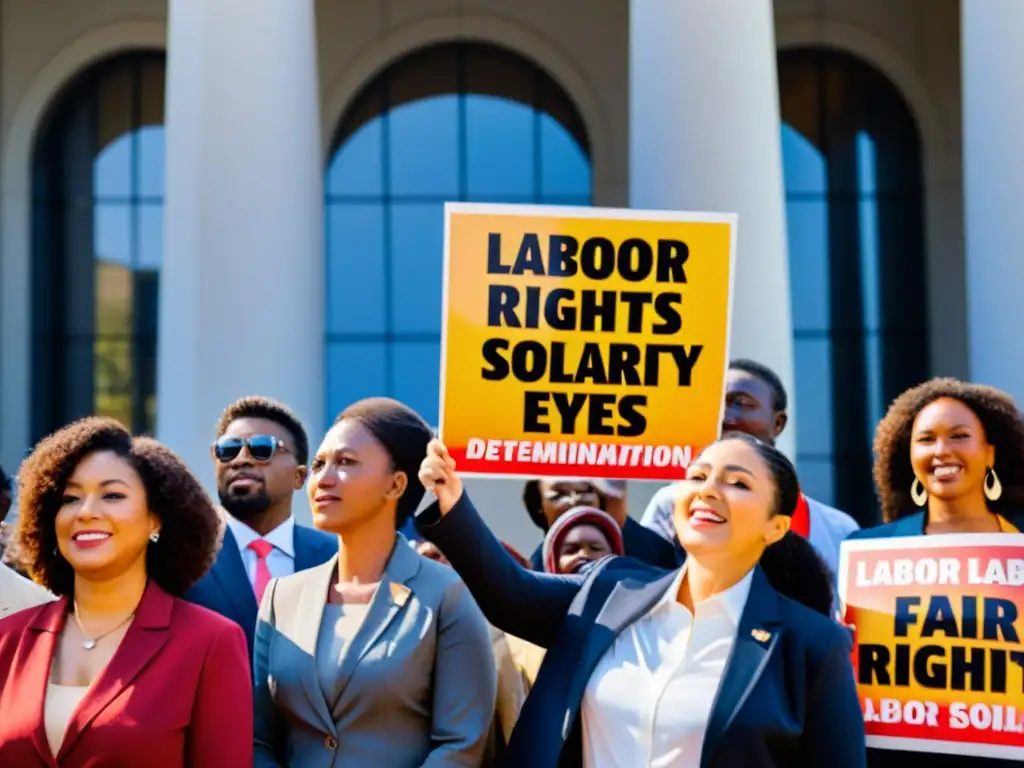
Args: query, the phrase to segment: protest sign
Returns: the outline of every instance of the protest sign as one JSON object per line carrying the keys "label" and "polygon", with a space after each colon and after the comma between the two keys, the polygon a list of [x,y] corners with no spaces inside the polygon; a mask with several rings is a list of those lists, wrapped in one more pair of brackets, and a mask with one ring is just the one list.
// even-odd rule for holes
{"label": "protest sign", "polygon": [[854,665],[869,747],[1024,760],[1024,617],[1024,535],[1014,534],[922,536],[848,541],[842,544],[840,559],[840,594],[846,609],[846,621],[855,627]]}
{"label": "protest sign", "polygon": [[462,472],[487,475],[562,476],[668,480],[681,478],[692,456],[718,436],[722,414],[724,380],[727,363],[736,216],[609,209],[465,204],[446,204],[440,415],[440,433]]}

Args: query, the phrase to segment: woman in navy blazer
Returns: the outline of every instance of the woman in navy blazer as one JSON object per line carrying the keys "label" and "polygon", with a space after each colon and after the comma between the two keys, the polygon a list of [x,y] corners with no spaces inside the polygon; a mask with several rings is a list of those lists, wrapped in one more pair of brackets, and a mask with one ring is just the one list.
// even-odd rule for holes
{"label": "woman in navy blazer", "polygon": [[504,756],[507,766],[610,768],[669,764],[686,768],[781,768],[791,766],[864,767],[865,757],[863,722],[853,680],[849,633],[830,619],[775,592],[758,563],[767,546],[785,537],[798,494],[794,468],[779,451],[747,435],[729,435],[707,449],[689,466],[674,515],[677,534],[688,554],[686,565],[675,571],[661,570],[626,557],[607,557],[575,575],[552,575],[526,571],[509,559],[466,497],[447,448],[433,441],[419,476],[433,490],[437,501],[417,517],[418,530],[444,552],[492,623],[507,632],[549,649]]}
{"label": "woman in navy blazer", "polygon": [[[874,477],[886,524],[852,533],[850,540],[941,534],[1016,533],[1024,530],[1024,426],[1015,403],[1007,394],[990,387],[944,378],[930,381],[908,390],[895,400],[876,430]],[[1021,764],[1015,761],[967,756],[928,754],[929,768],[992,768]],[[870,768],[890,768],[907,759],[909,753],[873,748],[867,752]]]}

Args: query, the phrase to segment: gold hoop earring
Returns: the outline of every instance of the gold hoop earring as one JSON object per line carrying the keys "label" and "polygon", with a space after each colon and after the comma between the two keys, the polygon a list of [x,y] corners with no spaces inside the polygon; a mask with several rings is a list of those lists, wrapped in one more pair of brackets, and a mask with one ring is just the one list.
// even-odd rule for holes
{"label": "gold hoop earring", "polygon": [[918,507],[923,507],[927,503],[928,495],[929,494],[916,476],[911,486],[910,494],[913,501]]}
{"label": "gold hoop earring", "polygon": [[989,501],[996,501],[1001,497],[1003,490],[1001,483],[994,469],[991,466],[987,471],[984,484],[984,494]]}

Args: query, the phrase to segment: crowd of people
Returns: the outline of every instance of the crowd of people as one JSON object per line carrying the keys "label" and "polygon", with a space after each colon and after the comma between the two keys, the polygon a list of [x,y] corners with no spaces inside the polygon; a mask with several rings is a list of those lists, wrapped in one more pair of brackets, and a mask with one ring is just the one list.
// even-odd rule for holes
{"label": "crowd of people", "polygon": [[[851,661],[856,628],[845,625],[835,587],[841,542],[846,539],[958,533],[1018,532],[1024,524],[1024,423],[1012,398],[989,387],[947,379],[929,381],[897,397],[876,430],[874,476],[885,524],[861,530],[849,515],[803,495],[794,466],[773,444],[786,425],[787,396],[777,376],[762,365],[741,359],[728,368],[722,436],[690,463],[684,479],[657,492],[639,523],[627,514],[624,483],[580,478],[537,478],[523,487],[523,508],[544,536],[528,558],[493,536],[462,486],[456,464],[423,418],[399,402],[373,397],[345,408],[316,447],[286,404],[251,396],[227,406],[211,437],[218,499],[210,499],[194,475],[167,447],[97,416],[71,424],[40,441],[12,479],[0,471],[0,763],[21,768],[140,766],[159,768],[536,766],[719,768],[809,766],[885,768],[906,755],[868,748]],[[999,766],[1001,761],[927,754],[930,766]],[[299,525],[292,515],[293,496],[306,492],[314,527]],[[15,498],[15,522],[3,522]]]}

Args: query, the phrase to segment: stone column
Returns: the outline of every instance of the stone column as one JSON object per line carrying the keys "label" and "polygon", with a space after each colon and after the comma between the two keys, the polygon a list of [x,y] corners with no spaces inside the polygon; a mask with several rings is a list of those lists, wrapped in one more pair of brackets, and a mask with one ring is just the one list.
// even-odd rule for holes
{"label": "stone column", "polygon": [[314,0],[170,0],[168,42],[165,255],[160,288],[158,399],[158,436],[183,457],[212,488],[209,448],[221,409],[240,396],[260,394],[280,399],[299,414],[315,443],[323,431],[323,189]]}
{"label": "stone column", "polygon": [[[1021,286],[1024,282],[1024,218],[1020,210],[1024,179],[1024,107],[1024,84],[1019,77],[1024,68],[1024,4],[1015,0],[961,0],[961,26],[963,151],[966,254],[965,259],[969,364],[971,380],[1003,388],[1024,404],[1024,368],[1019,361],[1020,333],[1024,323],[1024,303],[1021,299]],[[936,322],[942,323],[942,307],[932,307]]]}
{"label": "stone column", "polygon": [[[773,13],[771,0],[630,0],[630,203],[633,208],[733,212],[739,215],[730,356],[754,358],[776,371],[789,391],[793,392],[793,349]],[[790,408],[790,423],[780,441],[780,449],[795,456],[795,409]]]}

